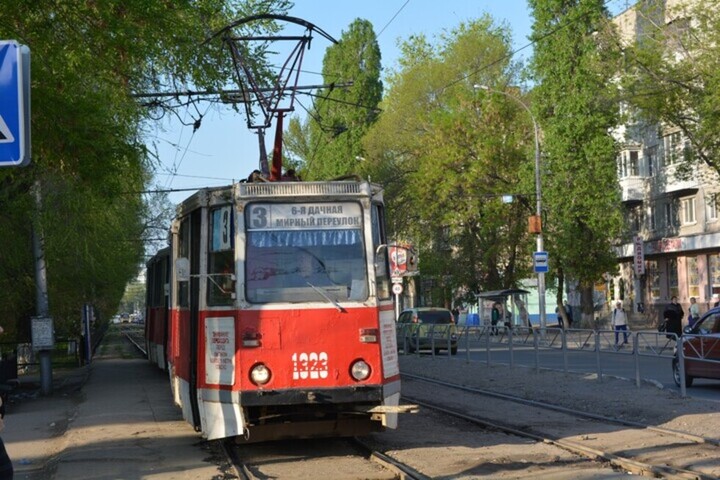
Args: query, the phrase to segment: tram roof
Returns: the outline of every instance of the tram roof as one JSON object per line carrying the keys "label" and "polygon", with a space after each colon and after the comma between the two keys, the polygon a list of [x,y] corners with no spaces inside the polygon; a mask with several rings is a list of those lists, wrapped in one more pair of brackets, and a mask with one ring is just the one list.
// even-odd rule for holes
{"label": "tram roof", "polygon": [[342,195],[362,197],[370,196],[377,200],[382,201],[383,188],[379,185],[358,178],[321,182],[290,182],[286,181],[272,182],[239,182],[232,185],[202,188],[179,204],[176,209],[176,216],[180,217],[198,208],[219,203],[228,202],[232,197],[248,199],[273,198],[292,198],[300,196],[315,197]]}

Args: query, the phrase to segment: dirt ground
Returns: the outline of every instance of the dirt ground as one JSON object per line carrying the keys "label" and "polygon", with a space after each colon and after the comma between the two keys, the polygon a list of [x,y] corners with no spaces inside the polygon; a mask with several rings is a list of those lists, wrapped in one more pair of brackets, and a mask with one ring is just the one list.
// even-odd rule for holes
{"label": "dirt ground", "polygon": [[[638,388],[632,381],[605,376],[600,383],[594,375],[567,374],[545,369],[536,374],[535,369],[494,365],[488,368],[484,363],[468,363],[464,360],[411,355],[400,357],[401,372],[430,377],[445,381],[497,392],[522,396],[527,399],[688,432],[710,438],[718,438],[717,427],[720,423],[720,403],[680,397],[676,392],[661,389],[649,382]],[[629,478],[634,475],[620,470],[605,462],[593,462],[555,446],[482,428],[429,411],[418,414],[401,415],[399,428],[372,437],[376,447],[416,468],[429,478],[458,479],[496,478],[501,479],[592,479]],[[503,423],[503,415],[513,415],[513,409],[523,409],[522,405],[511,403],[502,406],[503,399],[489,400],[498,404],[477,404],[477,398],[469,394],[451,394],[446,396],[439,386],[407,380],[402,390],[412,396],[420,389],[435,402],[444,403],[443,396],[454,407],[465,404],[467,413],[500,412],[498,420]],[[630,443],[625,448],[640,448],[629,435],[617,441]],[[582,433],[582,420],[572,426],[574,431]],[[521,418],[522,410],[514,415]],[[551,421],[552,414],[548,414],[547,421]]]}

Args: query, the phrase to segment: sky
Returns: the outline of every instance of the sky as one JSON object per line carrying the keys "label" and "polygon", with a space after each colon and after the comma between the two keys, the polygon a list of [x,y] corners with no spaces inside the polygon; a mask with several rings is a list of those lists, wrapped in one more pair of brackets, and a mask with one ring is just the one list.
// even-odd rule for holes
{"label": "sky", "polygon": [[[430,39],[452,29],[462,22],[477,18],[488,12],[498,24],[507,24],[512,32],[514,50],[518,52],[514,60],[527,59],[533,54],[528,38],[533,22],[526,0],[380,0],[346,1],[330,0],[295,0],[295,5],[287,14],[312,23],[336,39],[340,39],[344,30],[357,18],[369,20],[373,24],[380,48],[383,68],[391,68],[396,64],[399,52],[396,44],[414,34],[424,33]],[[169,194],[170,201],[178,203],[192,194],[191,189],[224,185],[247,177],[250,172],[258,167],[259,149],[257,135],[247,128],[244,110],[237,112],[228,107],[219,108],[202,102],[198,108],[205,113],[200,128],[193,133],[193,126],[183,126],[177,119],[167,115],[148,136],[148,144],[157,149],[160,165],[155,178],[155,187],[162,189],[181,190]],[[321,70],[324,53],[330,42],[315,33],[310,50],[306,51],[299,85],[317,85],[322,83]],[[627,7],[627,0],[607,0],[606,5],[616,13]],[[274,134],[274,124],[266,134],[266,150],[271,153]],[[179,110],[178,114],[192,124],[192,111]],[[309,108],[310,103],[305,95],[299,99]],[[296,105],[298,115],[304,112]],[[299,33],[297,29],[286,34]]]}

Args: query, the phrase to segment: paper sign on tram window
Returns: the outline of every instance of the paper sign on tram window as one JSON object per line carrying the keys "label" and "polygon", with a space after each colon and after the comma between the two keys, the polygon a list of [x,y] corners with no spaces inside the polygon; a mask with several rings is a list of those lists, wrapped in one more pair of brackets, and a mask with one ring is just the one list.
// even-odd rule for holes
{"label": "paper sign on tram window", "polygon": [[205,322],[205,338],[206,344],[205,367],[205,379],[207,384],[222,385],[234,385],[235,361],[235,325],[234,318],[230,317],[221,317],[219,318],[207,318]]}

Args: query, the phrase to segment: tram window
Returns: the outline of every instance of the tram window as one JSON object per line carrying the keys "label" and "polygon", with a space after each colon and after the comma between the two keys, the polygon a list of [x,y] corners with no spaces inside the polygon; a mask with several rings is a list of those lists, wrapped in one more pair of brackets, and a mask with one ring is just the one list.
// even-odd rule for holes
{"label": "tram window", "polygon": [[231,205],[226,205],[212,210],[210,214],[210,251],[208,257],[207,298],[208,305],[215,306],[221,306],[232,305],[235,297],[235,293],[234,236],[234,225]]}
{"label": "tram window", "polygon": [[[181,221],[178,238],[178,258],[181,259],[183,258],[188,259],[190,248],[190,235],[189,220],[187,219]],[[177,285],[178,291],[178,306],[180,307],[189,308],[189,280],[179,280]]]}
{"label": "tram window", "polygon": [[[362,228],[361,206],[356,201],[322,204],[272,204],[256,203],[246,208],[246,223],[248,227],[245,257],[246,299],[254,303],[288,302],[363,301],[368,298],[368,270]],[[294,220],[309,211],[319,212],[312,222]],[[333,228],[316,228],[322,221]],[[293,219],[285,223],[277,221],[280,217]],[[334,218],[343,223],[339,226],[333,225]],[[267,222],[266,218],[275,218],[275,223]],[[336,215],[323,214],[330,210]]]}
{"label": "tram window", "polygon": [[384,248],[377,248],[381,245],[386,244],[386,237],[384,227],[384,212],[381,205],[374,204],[371,211],[372,225],[372,234],[374,245],[375,257],[375,270],[377,290],[377,295],[379,298],[386,299],[390,297],[390,282],[388,264],[388,249],[386,245]]}

